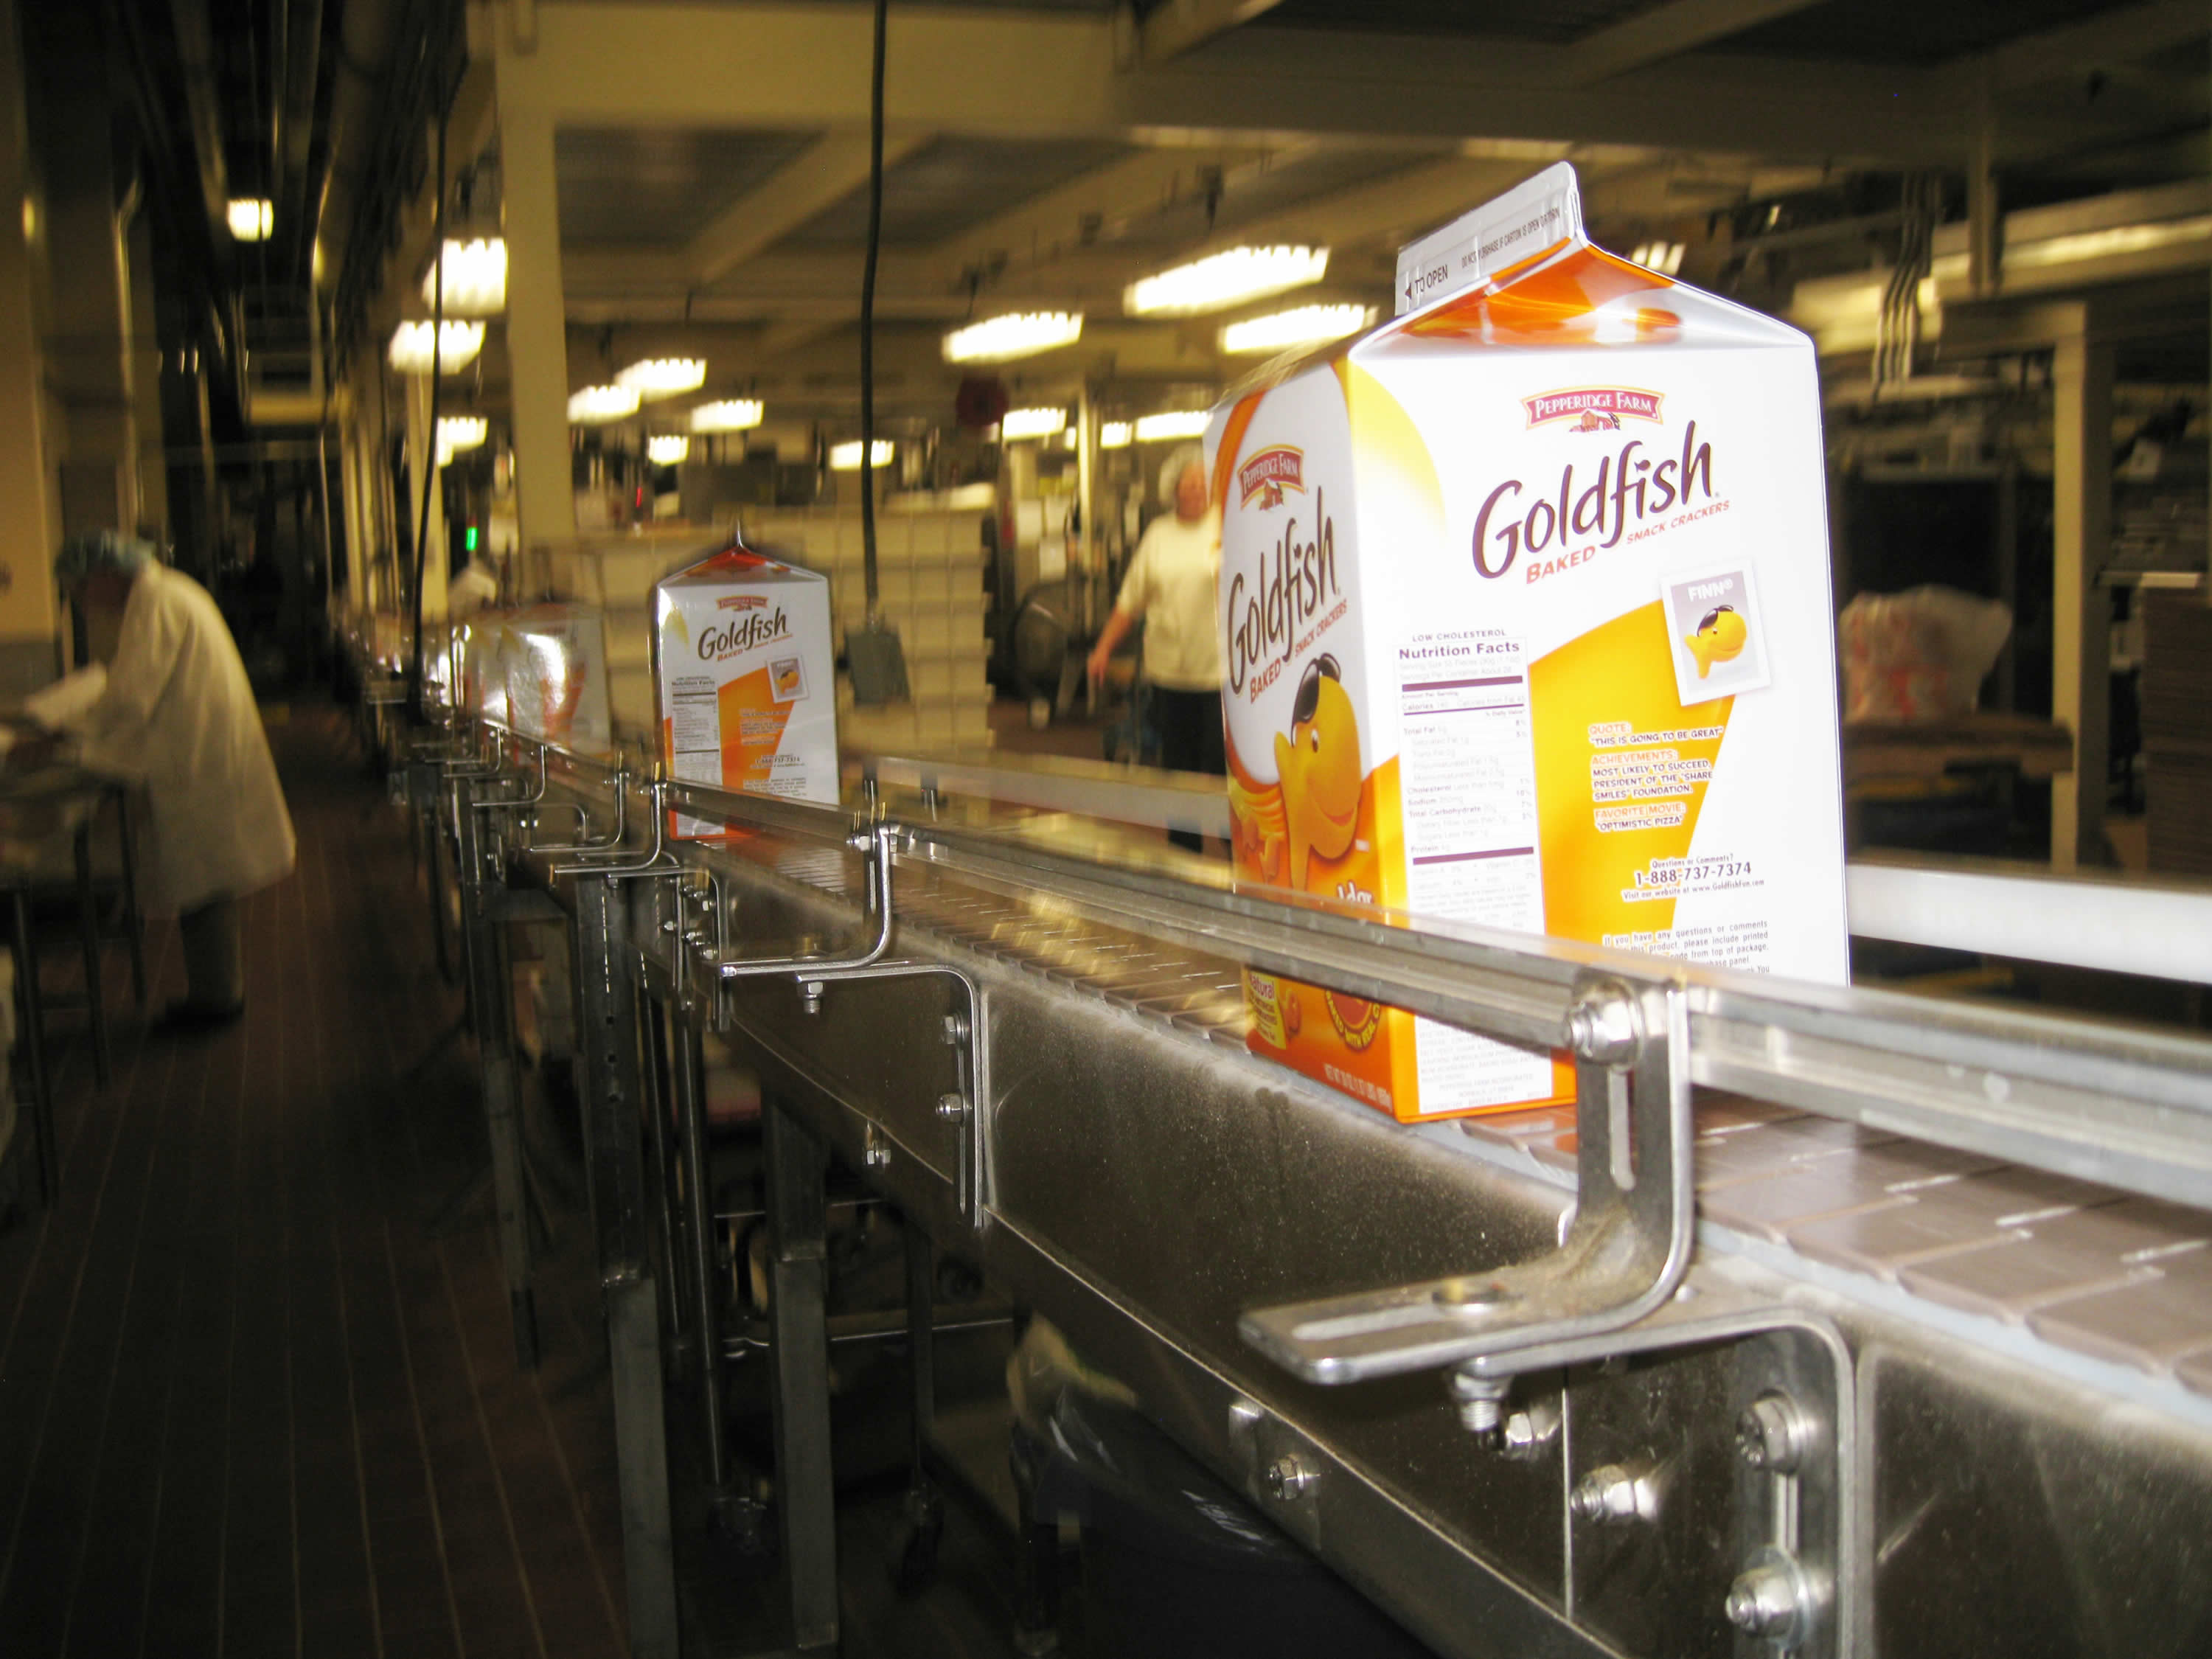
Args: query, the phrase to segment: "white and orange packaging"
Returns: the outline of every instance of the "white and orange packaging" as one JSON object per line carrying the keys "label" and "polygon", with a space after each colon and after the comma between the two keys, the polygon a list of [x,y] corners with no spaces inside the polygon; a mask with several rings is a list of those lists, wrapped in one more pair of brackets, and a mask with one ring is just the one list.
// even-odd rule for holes
{"label": "white and orange packaging", "polygon": [[[1572,169],[1559,165],[1407,252],[1397,318],[1352,343],[1297,363],[1217,410],[1206,441],[1211,485],[1224,525],[1218,590],[1237,879],[1410,913],[1796,978],[1841,983],[1848,975],[1835,669],[1818,380],[1812,343],[1787,326],[1602,252],[1584,239]],[[1572,1099],[1569,1063],[1304,983],[1250,973],[1251,1046],[1405,1121]]]}
{"label": "white and orange packaging", "polygon": [[554,602],[504,610],[481,609],[461,625],[460,695],[465,706],[525,737],[581,753],[603,756],[613,748],[602,613],[594,607]]}
{"label": "white and orange packaging", "polygon": [[[734,544],[661,579],[653,589],[656,680],[663,757],[673,779],[834,805],[839,792],[830,602],[827,579]],[[674,833],[690,838],[723,836],[722,826],[675,815]]]}

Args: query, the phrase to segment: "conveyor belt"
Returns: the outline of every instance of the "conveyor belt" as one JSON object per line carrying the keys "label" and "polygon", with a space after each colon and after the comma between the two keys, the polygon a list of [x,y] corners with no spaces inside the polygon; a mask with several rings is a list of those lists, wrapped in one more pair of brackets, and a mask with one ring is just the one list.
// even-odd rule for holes
{"label": "conveyor belt", "polygon": [[[919,1226],[1127,1382],[1158,1425],[1443,1653],[1729,1653],[1773,1593],[1794,1651],[1813,1656],[2015,1652],[2193,1653],[2203,1603],[2193,1540],[2212,1534],[2212,1435],[2201,1217],[2078,1178],[2120,1169],[2150,1193],[2200,1188],[2208,1065],[2196,1047],[1958,1008],[1686,975],[1650,991],[1632,1065],[1584,1060],[1584,1114],[1523,1113],[1406,1127],[1245,1052],[1238,963],[1311,975],[1527,1042],[1559,1042],[1573,1000],[1654,969],[1534,949],[1296,915],[1082,860],[1082,838],[1035,821],[1030,843],[935,828],[935,811],[860,832],[836,814],[671,790],[658,799],[750,821],[735,844],[668,848],[640,835],[550,879],[577,921],[587,1049],[594,999],[639,982],[682,1023],[714,1027],[746,1051],[763,1079],[774,1205],[805,1200],[811,1147],[832,1149]],[[1618,1298],[1648,1270],[1604,1251],[1655,1242],[1605,1219],[1674,1192],[1668,1166],[1695,1171],[1698,1221],[1671,1295],[1577,1323],[1573,1293]],[[780,1432],[798,1457],[810,1330],[803,1258],[786,1264],[775,1364],[794,1367]],[[1523,1351],[1483,1346],[1495,1286],[1557,1285]],[[586,1097],[615,1103],[594,1133],[635,1133],[619,1042],[586,1057]],[[835,1616],[820,1574],[830,1534],[817,1506],[791,1569],[818,1620]],[[488,825],[529,821],[529,769],[484,784]],[[1778,1104],[1700,1087],[1675,1152],[1662,1139],[1692,1078],[1773,1090]],[[626,1306],[650,1267],[632,1240],[607,1281]],[[887,869],[895,930],[873,920]]]}
{"label": "conveyor belt", "polygon": [[[1770,1247],[1769,1262],[1795,1257],[1904,1291],[1939,1308],[2002,1320],[2057,1346],[2212,1394],[2212,1214],[1755,1101],[1701,1090],[1697,1099],[1697,1191],[1705,1221]],[[1248,1021],[1237,966],[1013,896],[989,893],[929,871],[898,889],[901,921],[1211,1040],[1243,1048]],[[1572,1109],[1547,1109],[1460,1119],[1458,1127],[1484,1151],[1550,1181],[1574,1179],[1577,1147]],[[847,860],[816,848],[783,848],[765,860],[779,874],[830,891],[846,891]]]}

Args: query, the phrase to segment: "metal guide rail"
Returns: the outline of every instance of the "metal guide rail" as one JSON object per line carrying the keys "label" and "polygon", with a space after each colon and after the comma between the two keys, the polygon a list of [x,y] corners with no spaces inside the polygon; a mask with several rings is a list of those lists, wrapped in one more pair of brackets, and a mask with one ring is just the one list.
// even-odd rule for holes
{"label": "metal guide rail", "polygon": [[[2189,1210],[2212,1208],[2212,1043],[2008,1011],[1778,982],[1480,930],[1406,927],[1075,857],[940,815],[949,777],[921,778],[919,811],[843,811],[648,779],[480,726],[466,726],[437,769],[482,944],[516,891],[550,891],[572,920],[610,1295],[676,1270],[662,1235],[685,1231],[639,1154],[639,1054],[712,1030],[743,1045],[769,1088],[770,1160],[803,1167],[795,1146],[833,1147],[946,1249],[968,1255],[1134,1388],[1154,1419],[1442,1652],[1957,1653],[2017,1625],[2022,1648],[2188,1652],[2192,1539],[2212,1534],[2212,1413],[2190,1389],[2199,1367],[2212,1393],[2212,1277]],[[1246,968],[1313,981],[1499,1039],[1574,1052],[1578,1097],[1571,1123],[1486,1120],[1406,1130],[1243,1053],[1237,974]],[[2075,1217],[2148,1229],[2093,1290],[2171,1304],[2171,1348],[2138,1376],[2087,1342],[2053,1346],[2007,1307],[1903,1297],[1901,1269],[1876,1257],[1759,1249],[1760,1217],[1847,1169],[1867,1182],[1836,1213],[1957,1228],[1971,1215],[1995,1243],[2040,1249],[2040,1226]],[[822,1590],[827,1499],[792,1492],[784,1517],[801,1644],[835,1631],[835,1589]],[[778,1377],[803,1391],[810,1328],[778,1326]],[[727,845],[671,840],[674,810],[738,830]],[[694,1283],[692,1316],[712,1332],[713,1301]]]}

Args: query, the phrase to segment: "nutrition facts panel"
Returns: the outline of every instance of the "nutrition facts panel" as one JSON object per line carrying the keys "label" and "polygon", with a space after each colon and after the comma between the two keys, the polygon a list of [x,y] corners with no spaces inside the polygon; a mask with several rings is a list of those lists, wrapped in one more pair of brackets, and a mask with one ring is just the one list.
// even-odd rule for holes
{"label": "nutrition facts panel", "polygon": [[680,767],[684,757],[705,754],[712,757],[715,769],[711,781],[719,782],[721,740],[718,687],[710,677],[673,679],[670,684],[668,712],[672,759],[678,764],[678,776],[690,777]]}
{"label": "nutrition facts panel", "polygon": [[[1401,664],[1401,792],[1407,847],[1407,903],[1412,912],[1534,933],[1543,931],[1539,828],[1524,650],[1520,641],[1486,632],[1451,643],[1447,667],[1431,660]],[[1422,1105],[1427,1110],[1448,1110],[1472,1102],[1542,1098],[1551,1091],[1550,1061],[1544,1056],[1422,1019],[1418,1025]]]}
{"label": "nutrition facts panel", "polygon": [[[670,681],[666,713],[669,722],[671,773],[677,780],[719,786],[724,783],[719,692],[712,677],[677,677]],[[676,819],[676,833],[685,837],[713,833],[719,825],[681,817]]]}
{"label": "nutrition facts panel", "polygon": [[1542,919],[1537,811],[1524,659],[1518,641],[1486,638],[1479,662],[1447,668],[1409,665],[1401,678],[1401,780],[1410,905],[1467,921],[1540,931]]}

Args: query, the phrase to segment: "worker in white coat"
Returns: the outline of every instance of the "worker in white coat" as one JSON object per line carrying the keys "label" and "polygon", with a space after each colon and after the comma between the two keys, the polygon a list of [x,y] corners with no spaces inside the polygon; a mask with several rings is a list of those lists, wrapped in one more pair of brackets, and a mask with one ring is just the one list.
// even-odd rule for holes
{"label": "worker in white coat", "polygon": [[[142,883],[150,913],[178,915],[187,979],[186,997],[170,1005],[164,1024],[180,1030],[209,1030],[234,1022],[244,1011],[240,900],[287,876],[295,865],[295,837],[252,692],[229,629],[209,593],[191,578],[159,564],[147,544],[112,532],[71,537],[55,560],[57,579],[80,614],[120,611],[120,626],[104,690],[71,721],[83,766],[143,787],[149,810]],[[34,760],[44,745],[33,743],[9,757],[13,764]]]}

